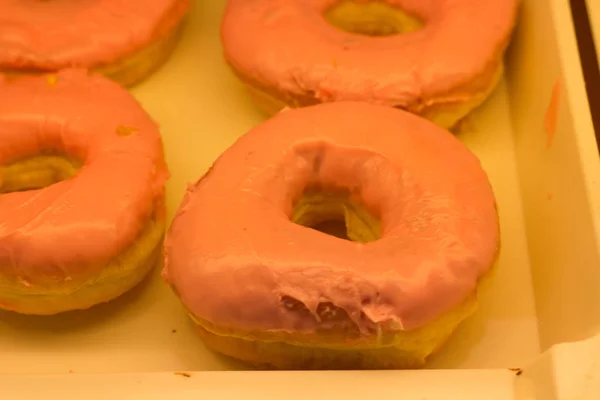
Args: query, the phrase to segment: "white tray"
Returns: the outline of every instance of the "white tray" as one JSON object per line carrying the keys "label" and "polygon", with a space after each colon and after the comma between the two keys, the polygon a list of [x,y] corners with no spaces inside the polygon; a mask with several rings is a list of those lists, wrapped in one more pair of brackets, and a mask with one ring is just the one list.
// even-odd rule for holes
{"label": "white tray", "polygon": [[[595,342],[562,347],[541,355],[554,344],[588,338],[596,332],[600,319],[596,306],[600,303],[600,165],[568,5],[564,0],[524,0],[519,24],[507,62],[507,78],[491,99],[468,120],[460,136],[481,159],[498,196],[503,246],[498,273],[492,290],[482,299],[479,311],[460,330],[424,371],[302,373],[222,372],[243,366],[207,351],[195,334],[182,306],[159,277],[159,267],[150,279],[117,301],[86,311],[39,319],[0,312],[0,398],[21,399],[39,392],[45,398],[116,398],[159,398],[176,392],[181,400],[219,392],[219,399],[280,397],[297,398],[330,394],[348,399],[371,398],[385,394],[400,399],[558,399],[563,397],[523,397],[526,390],[547,390],[557,396],[561,388],[551,385],[551,378],[567,382],[569,377],[550,374],[553,363],[573,356],[580,346],[593,346]],[[197,1],[183,39],[174,57],[154,77],[132,91],[161,126],[172,176],[168,186],[169,216],[173,215],[188,183],[195,182],[234,140],[263,119],[222,60],[218,31],[225,0]],[[551,141],[543,125],[554,88],[558,101],[558,124]],[[507,368],[525,367],[520,377]],[[173,372],[195,371],[190,378]]]}

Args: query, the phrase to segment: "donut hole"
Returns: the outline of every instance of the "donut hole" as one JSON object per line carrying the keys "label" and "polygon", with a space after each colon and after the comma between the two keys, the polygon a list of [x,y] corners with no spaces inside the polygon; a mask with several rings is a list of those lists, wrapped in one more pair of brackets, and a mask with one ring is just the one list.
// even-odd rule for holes
{"label": "donut hole", "polygon": [[325,192],[317,189],[307,189],[295,203],[291,220],[295,223],[338,238],[357,242],[366,243],[379,239],[381,235],[381,222],[376,218],[363,206],[351,197],[348,192],[342,191]]}
{"label": "donut hole", "polygon": [[355,34],[374,37],[389,36],[406,33],[418,30],[423,26],[423,21],[413,15],[411,15],[399,8],[391,6],[386,1],[367,1],[343,0],[338,2],[333,6],[326,10],[323,16],[328,23],[337,28],[343,31]]}
{"label": "donut hole", "polygon": [[0,193],[4,193],[24,191],[40,189],[68,179],[76,175],[81,166],[80,162],[66,156],[53,154],[51,155],[40,155],[24,158],[0,167]]}

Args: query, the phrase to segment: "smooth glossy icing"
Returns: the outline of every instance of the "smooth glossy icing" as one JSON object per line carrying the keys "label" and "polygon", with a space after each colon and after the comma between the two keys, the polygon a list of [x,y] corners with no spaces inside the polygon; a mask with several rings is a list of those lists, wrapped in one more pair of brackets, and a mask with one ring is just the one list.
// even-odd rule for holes
{"label": "smooth glossy icing", "polygon": [[83,67],[87,68],[109,64],[118,61],[139,50],[155,39],[166,35],[183,18],[189,7],[189,0],[154,0],[150,1],[136,0],[53,0],[49,1],[33,0],[0,0],[0,69],[31,69],[54,70],[70,67]]}
{"label": "smooth glossy icing", "polygon": [[168,173],[163,156],[162,142],[156,125],[128,92],[106,78],[91,76],[80,70],[66,70],[55,76],[19,79],[0,83],[0,187],[2,166],[27,157],[50,153],[66,155],[81,161],[83,165],[75,176],[42,189],[0,194],[0,275],[21,280],[28,285],[43,285],[92,275],[124,251],[142,232],[150,218],[164,218],[161,208],[164,186]]}
{"label": "smooth glossy icing", "polygon": [[408,33],[384,37],[368,37],[342,31],[328,24],[322,15],[338,0],[307,0],[303,1],[281,0],[229,0],[222,27],[222,36],[226,60],[248,81],[271,90],[295,96],[311,96],[321,102],[353,100],[400,107],[414,111],[441,102],[460,102],[468,100],[491,84],[514,24],[518,0],[475,1],[471,0],[386,0],[390,5],[401,8],[425,22],[423,28]]}
{"label": "smooth glossy icing", "polygon": [[[421,118],[393,108],[350,102],[339,102],[285,111],[250,131],[219,157],[211,169],[197,184],[190,186],[166,239],[164,277],[172,285],[192,314],[217,326],[245,331],[261,330],[314,332],[319,326],[316,315],[319,304],[329,302],[345,311],[362,331],[381,328],[410,330],[426,324],[461,303],[474,292],[478,279],[490,270],[498,250],[499,224],[492,189],[478,159],[450,133]],[[290,222],[293,204],[306,188],[316,185],[326,190],[347,189],[373,214],[381,217],[382,238],[366,244],[336,238]],[[295,312],[285,306],[286,297],[300,301],[313,315]]]}

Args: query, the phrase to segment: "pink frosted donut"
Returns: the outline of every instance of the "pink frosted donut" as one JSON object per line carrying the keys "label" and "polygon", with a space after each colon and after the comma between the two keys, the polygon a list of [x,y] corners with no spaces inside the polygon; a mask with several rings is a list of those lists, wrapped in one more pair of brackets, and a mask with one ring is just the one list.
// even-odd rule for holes
{"label": "pink frosted donut", "polygon": [[66,70],[55,75],[44,77],[24,77],[0,82],[0,308],[26,314],[44,315],[85,308],[113,299],[135,286],[155,264],[165,228],[164,185],[168,172],[164,161],[162,143],[157,126],[127,91],[102,76],[90,76],[80,70]]}
{"label": "pink frosted donut", "polygon": [[[493,192],[477,158],[452,134],[423,119],[401,110],[364,103],[340,102],[284,111],[244,135],[218,159],[208,173],[195,185],[190,187],[166,237],[164,275],[198,324],[208,347],[248,362],[287,368],[380,368],[421,366],[427,356],[440,347],[461,321],[474,311],[477,285],[491,270],[499,248],[499,225]],[[345,220],[348,241],[310,229],[338,219]]]}
{"label": "pink frosted donut", "polygon": [[75,67],[97,70],[125,85],[133,85],[148,76],[166,60],[172,51],[179,35],[181,22],[189,7],[189,0],[154,0],[150,1],[134,0],[53,0],[49,1],[33,0],[0,0],[0,72],[20,73],[27,72],[46,72]]}
{"label": "pink frosted donut", "polygon": [[[263,0],[257,1],[229,0],[222,26],[222,39],[226,59],[240,78],[250,87],[258,102],[271,113],[285,106],[298,107],[325,102],[349,100],[367,102],[402,108],[430,119],[444,127],[450,127],[485,100],[501,77],[503,54],[516,18],[517,0],[474,1],[470,0],[388,0],[366,4],[373,9],[373,3],[384,3],[405,13],[418,22],[419,29],[399,34],[373,37],[341,30],[326,21],[325,16],[344,0]],[[383,15],[378,27],[384,26],[393,16]]]}

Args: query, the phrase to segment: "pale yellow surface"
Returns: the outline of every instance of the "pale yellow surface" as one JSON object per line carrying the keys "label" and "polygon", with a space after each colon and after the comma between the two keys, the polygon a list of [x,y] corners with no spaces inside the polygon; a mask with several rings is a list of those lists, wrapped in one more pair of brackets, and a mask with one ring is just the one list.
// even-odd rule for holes
{"label": "pale yellow surface", "polygon": [[[0,377],[2,393],[11,400],[16,399],[21,400],[24,393],[28,395],[25,399],[64,400],[78,399],[93,400],[275,400],[283,399],[288,400],[329,399],[359,400],[372,399],[375,393],[386,399],[403,400],[522,400],[514,397],[514,373],[508,370],[482,371],[404,371],[364,372],[360,371],[316,373],[261,372],[257,374],[242,372],[166,373],[111,375],[84,375],[78,374],[56,375],[14,376]],[[439,389],[452,387],[452,397],[448,396],[449,392]],[[542,400],[557,400],[549,397]]]}
{"label": "pale yellow surface", "polygon": [[[515,152],[522,191],[523,206],[535,294],[541,349],[559,342],[584,339],[600,330],[600,252],[600,163],[579,58],[568,2],[561,0],[552,0],[549,7],[538,7],[537,2],[525,1],[521,12],[523,20],[516,35],[508,65],[512,107],[514,111],[512,120],[515,131]],[[557,84],[560,92],[557,125],[553,136],[543,127],[552,92]]]}
{"label": "pale yellow surface", "polygon": [[[597,158],[591,157],[594,150],[580,70],[566,60],[575,58],[567,4],[562,0],[543,2],[525,0],[523,23],[516,37],[508,67],[508,77],[488,102],[465,122],[460,138],[480,157],[496,192],[501,221],[503,246],[496,278],[475,315],[465,323],[440,354],[431,361],[429,368],[503,368],[526,365],[540,353],[541,340],[544,348],[556,340],[567,340],[588,331],[600,318],[594,307],[600,303],[598,271],[597,209],[600,178]],[[153,277],[129,294],[111,304],[57,318],[30,318],[0,312],[0,372],[139,372],[191,370],[226,370],[240,366],[205,350],[184,310],[168,287],[161,282],[157,269]],[[173,215],[187,184],[196,181],[226,147],[263,118],[222,60],[219,39],[219,22],[225,1],[198,1],[179,47],[169,63],[133,92],[160,125],[166,145],[166,154],[173,176],[167,186],[169,217]],[[417,375],[385,375],[390,377],[409,376],[395,393],[408,393],[406,399],[417,399],[429,392],[431,399],[446,398],[443,393],[467,393],[461,399],[481,398],[482,392],[498,399],[512,399],[509,378],[482,379],[480,373],[459,376],[452,372],[428,371]],[[568,87],[562,104],[560,124],[553,147],[547,150],[543,119],[553,85],[562,70]],[[242,375],[218,376],[204,380],[235,384],[244,393],[262,382]],[[349,377],[347,381],[355,384],[347,397],[357,394],[370,383]],[[102,387],[122,384],[118,377],[103,381]],[[554,317],[556,312],[567,319],[567,325]],[[577,112],[576,118],[570,118],[570,111]],[[558,57],[558,51],[566,52],[563,58]],[[463,392],[451,389],[458,384]],[[262,398],[258,389],[254,398]]]}

